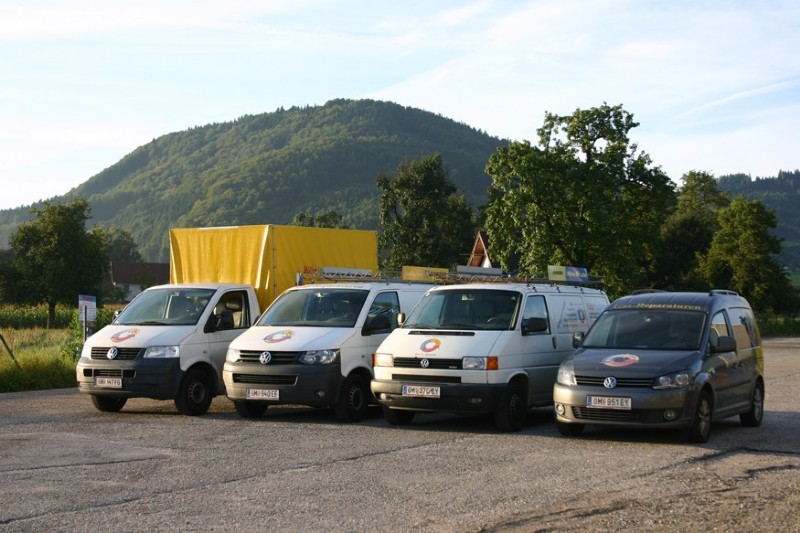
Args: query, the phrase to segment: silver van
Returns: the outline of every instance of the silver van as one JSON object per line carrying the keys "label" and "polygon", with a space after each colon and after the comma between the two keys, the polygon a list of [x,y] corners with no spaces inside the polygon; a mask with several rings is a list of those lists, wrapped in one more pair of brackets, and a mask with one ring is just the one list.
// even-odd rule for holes
{"label": "silver van", "polygon": [[729,290],[713,290],[706,293],[669,292],[655,291],[630,295],[616,300],[604,311],[586,334],[575,334],[576,353],[561,364],[553,393],[553,398],[558,429],[563,436],[579,435],[586,425],[621,427],[682,429],[689,442],[706,442],[709,438],[713,421],[737,415],[744,426],[760,426],[764,412],[763,355],[759,331],[751,308],[745,298]]}

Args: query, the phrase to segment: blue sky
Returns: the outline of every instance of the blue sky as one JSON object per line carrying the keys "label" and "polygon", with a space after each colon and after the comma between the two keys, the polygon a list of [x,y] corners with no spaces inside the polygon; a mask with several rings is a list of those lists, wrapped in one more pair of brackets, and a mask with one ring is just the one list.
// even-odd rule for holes
{"label": "blue sky", "polygon": [[621,104],[640,124],[630,136],[675,181],[692,169],[720,175],[743,171],[755,178],[800,168],[800,3],[795,0],[750,2],[734,0],[530,0],[415,0],[398,2],[327,0],[136,0],[0,0],[0,209],[17,207],[62,195],[151,140],[171,132],[294,106],[319,105],[336,98],[385,100],[437,113],[503,138],[535,141],[545,113],[570,114],[579,108]]}

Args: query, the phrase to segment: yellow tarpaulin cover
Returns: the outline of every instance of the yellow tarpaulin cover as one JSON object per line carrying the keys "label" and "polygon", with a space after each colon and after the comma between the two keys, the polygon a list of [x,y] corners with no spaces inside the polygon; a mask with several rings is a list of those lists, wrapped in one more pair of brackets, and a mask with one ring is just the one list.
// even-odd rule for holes
{"label": "yellow tarpaulin cover", "polygon": [[175,228],[170,230],[170,282],[175,283],[222,282],[251,284],[255,289],[262,310],[284,290],[296,284],[299,275],[313,273],[323,267],[361,268],[377,272],[377,235],[375,231],[272,225],[240,226],[201,228]]}

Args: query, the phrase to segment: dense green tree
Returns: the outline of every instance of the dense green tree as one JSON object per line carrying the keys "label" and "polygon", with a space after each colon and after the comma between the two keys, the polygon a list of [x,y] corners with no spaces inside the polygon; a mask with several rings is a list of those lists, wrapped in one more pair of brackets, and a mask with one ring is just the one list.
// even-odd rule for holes
{"label": "dense green tree", "polygon": [[500,148],[490,158],[486,170],[493,180],[486,209],[486,230],[491,242],[493,256],[507,268],[510,258],[519,253],[521,270],[531,276],[542,272],[551,264],[586,267],[591,274],[603,277],[609,292],[618,294],[640,286],[646,282],[647,265],[652,261],[653,245],[657,240],[661,225],[674,206],[675,196],[674,185],[658,167],[652,167],[650,157],[629,141],[628,133],[639,124],[620,106],[604,106],[576,111],[568,117],[546,113],[544,124],[538,131],[539,145],[533,146],[528,142],[515,142]]}
{"label": "dense green tree", "polygon": [[772,310],[778,312],[795,311],[797,303],[797,295],[785,271],[776,259],[781,250],[780,240],[769,233],[777,224],[774,213],[767,210],[761,202],[756,200],[747,200],[742,196],[736,196],[729,207],[720,212],[719,227],[713,238],[707,253],[701,255],[697,269],[711,287],[734,290],[745,296],[756,309],[762,311]]}
{"label": "dense green tree", "polygon": [[87,232],[85,227],[91,211],[86,200],[77,200],[69,204],[51,204],[45,201],[42,208],[33,208],[34,219],[21,225],[11,237],[11,247],[13,254],[9,275],[15,283],[6,285],[6,299],[20,303],[47,303],[49,310],[48,326],[54,322],[56,303],[76,305],[80,294],[97,294],[108,267],[103,233],[98,231]]}
{"label": "dense green tree", "polygon": [[112,263],[116,261],[139,263],[143,262],[142,256],[132,235],[128,230],[113,227],[105,231],[105,248],[107,257]]}
{"label": "dense green tree", "polygon": [[652,286],[674,290],[707,290],[707,283],[697,272],[697,255],[706,253],[719,226],[718,220],[719,212],[731,203],[727,193],[718,189],[716,180],[710,173],[693,171],[683,176],[677,199],[676,208],[667,219],[661,229],[661,239],[654,258],[652,281]]}
{"label": "dense green tree", "polygon": [[377,178],[377,185],[381,192],[379,209],[381,228],[379,241],[383,257],[383,269],[397,270],[406,265],[441,267],[447,268],[463,262],[463,255],[468,252],[476,231],[475,215],[463,197],[448,179],[439,153],[408,163],[401,163],[394,178],[382,175]]}
{"label": "dense green tree", "polygon": [[295,215],[290,225],[309,227],[349,229],[349,226],[343,222],[342,217],[335,210],[327,210],[316,213],[316,215],[302,212]]}

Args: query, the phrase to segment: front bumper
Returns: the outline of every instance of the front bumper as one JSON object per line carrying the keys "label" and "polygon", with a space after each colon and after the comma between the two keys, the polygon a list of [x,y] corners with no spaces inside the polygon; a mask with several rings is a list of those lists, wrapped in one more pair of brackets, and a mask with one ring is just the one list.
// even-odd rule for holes
{"label": "front bumper", "polygon": [[247,397],[247,389],[261,389],[278,390],[279,400],[265,400],[271,404],[291,404],[315,406],[329,406],[336,403],[344,381],[340,364],[322,365],[303,365],[299,364],[267,366],[250,363],[232,363],[226,362],[223,368],[223,379],[225,383],[227,396],[232,400],[237,401],[254,400]]}
{"label": "front bumper", "polygon": [[[612,390],[594,387],[569,387],[556,383],[553,392],[554,407],[556,419],[561,422],[612,427],[644,428],[648,427],[671,428],[685,428],[692,424],[697,395],[691,387],[665,390],[630,388]],[[624,397],[631,399],[631,410],[587,407],[587,399],[589,395],[594,396]]]}
{"label": "front bumper", "polygon": [[[138,359],[127,361],[110,361],[95,359],[81,358],[76,367],[76,377],[79,390],[83,393],[106,396],[131,398],[136,397],[142,397],[163,400],[174,399],[183,375],[178,358],[160,359]],[[97,377],[121,378],[122,388],[113,388],[95,385]]]}
{"label": "front bumper", "polygon": [[[371,389],[378,402],[383,406],[408,410],[423,411],[433,411],[463,413],[483,413],[495,411],[500,402],[502,397],[508,386],[506,383],[494,384],[459,384],[404,381],[405,382],[372,380]],[[438,398],[419,397],[403,395],[403,385],[439,386],[440,394]]]}

